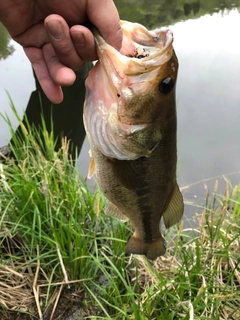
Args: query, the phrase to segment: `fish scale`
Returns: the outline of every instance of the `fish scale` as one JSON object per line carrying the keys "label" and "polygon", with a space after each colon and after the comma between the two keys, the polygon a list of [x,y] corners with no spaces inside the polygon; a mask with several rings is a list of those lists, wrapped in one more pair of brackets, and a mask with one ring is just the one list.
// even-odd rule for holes
{"label": "fish scale", "polygon": [[[177,128],[175,94],[177,76],[178,62],[172,46],[173,37],[171,32],[166,29],[158,29],[151,32],[141,25],[129,22],[121,22],[123,33],[123,50],[119,52],[105,42],[98,32],[94,32],[99,57],[99,61],[90,72],[86,83],[87,93],[84,109],[84,123],[91,150],[90,176],[95,172],[100,188],[109,201],[105,213],[124,221],[129,219],[135,232],[126,245],[125,249],[126,253],[141,254],[152,260],[165,253],[166,249],[164,240],[160,230],[160,224],[162,217],[167,228],[171,227],[181,219],[184,207],[183,199],[176,181],[176,167],[177,159],[176,136]],[[147,49],[148,54],[139,60],[137,55]],[[144,48],[140,48],[144,42]]]}

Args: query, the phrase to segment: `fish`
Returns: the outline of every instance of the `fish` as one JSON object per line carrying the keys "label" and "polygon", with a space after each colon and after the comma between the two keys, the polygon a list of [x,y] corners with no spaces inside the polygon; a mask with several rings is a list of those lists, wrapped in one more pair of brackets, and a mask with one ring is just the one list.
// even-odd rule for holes
{"label": "fish", "polygon": [[100,188],[108,201],[105,211],[106,214],[124,221],[130,220],[134,233],[125,246],[126,253],[144,255],[151,261],[166,253],[166,244],[161,232],[161,218],[167,229],[181,220],[184,209],[183,198],[178,186],[176,177],[177,155],[177,133],[176,100],[175,96],[178,67],[178,60],[173,47],[173,32],[165,27],[151,31],[140,24],[121,20],[121,25],[123,36],[122,49],[118,51],[106,42],[97,30],[93,31],[99,60],[89,73],[85,83],[86,89],[83,117],[87,136],[90,146],[90,161],[88,179],[95,175]]}

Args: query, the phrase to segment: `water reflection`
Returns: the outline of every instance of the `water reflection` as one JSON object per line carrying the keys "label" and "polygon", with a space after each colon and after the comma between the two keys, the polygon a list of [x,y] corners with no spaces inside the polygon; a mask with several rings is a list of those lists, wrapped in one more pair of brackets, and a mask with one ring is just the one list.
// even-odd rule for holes
{"label": "water reflection", "polygon": [[114,0],[115,3],[119,11],[121,18],[126,20],[139,22],[144,25],[148,28],[153,28],[158,27],[162,25],[171,25],[175,23],[180,21],[184,21],[188,19],[195,19],[207,14],[213,14],[217,12],[222,12],[226,10],[230,10],[239,6],[240,6],[240,1],[238,0],[233,1],[229,0],[181,0],[150,0],[152,1],[144,0]]}
{"label": "water reflection", "polygon": [[200,9],[200,1],[194,1],[196,2],[188,3],[189,2],[185,3],[184,3],[183,7],[185,16],[189,16],[191,13],[192,11],[195,16],[199,11]]}
{"label": "water reflection", "polygon": [[[240,119],[240,93],[238,84],[240,80],[240,46],[238,41],[240,26],[240,18],[239,9],[233,7],[240,5],[240,1],[235,1],[234,5],[229,1],[200,1],[200,6],[196,5],[198,1],[177,1],[173,0],[163,1],[129,0],[115,0],[122,19],[137,21],[151,28],[162,25],[172,24],[171,28],[174,33],[174,45],[180,64],[177,88],[178,114],[178,128],[179,182],[180,186],[191,185],[191,188],[184,188],[184,195],[187,200],[202,204],[206,193],[206,188],[213,189],[216,177],[221,177],[221,188],[224,188],[225,182],[221,175],[240,171],[240,145],[239,141],[240,133],[239,123]],[[30,66],[20,47],[15,45],[16,52],[7,59],[0,61],[0,112],[8,110],[8,99],[4,90],[9,91],[19,111],[26,107],[29,97],[35,86]],[[79,162],[82,174],[86,174],[89,160],[88,151],[88,144],[84,143]],[[8,140],[3,122],[0,118],[0,146]],[[239,175],[233,174],[228,176],[233,185],[239,182]],[[213,176],[212,180],[205,180]],[[191,184],[197,181],[201,183]]]}
{"label": "water reflection", "polygon": [[[42,115],[48,132],[53,131],[53,135],[56,142],[55,146],[57,150],[62,146],[62,138],[65,137],[70,141],[69,152],[74,160],[76,156],[76,151],[79,155],[85,136],[85,131],[83,123],[83,106],[85,98],[85,80],[92,66],[92,63],[87,63],[82,70],[76,71],[76,79],[73,85],[63,88],[63,93],[66,98],[61,103],[57,105],[50,102],[44,93],[36,77],[34,76],[36,83],[36,90],[33,91],[30,97],[23,119],[23,123],[24,127],[28,127],[28,124],[40,129],[41,133],[42,121]],[[24,132],[20,124],[15,132],[20,136],[24,137]],[[14,144],[12,140],[10,144]]]}
{"label": "water reflection", "polygon": [[5,59],[14,52],[14,46],[9,44],[10,40],[10,37],[8,33],[0,21],[0,60],[3,59]]}

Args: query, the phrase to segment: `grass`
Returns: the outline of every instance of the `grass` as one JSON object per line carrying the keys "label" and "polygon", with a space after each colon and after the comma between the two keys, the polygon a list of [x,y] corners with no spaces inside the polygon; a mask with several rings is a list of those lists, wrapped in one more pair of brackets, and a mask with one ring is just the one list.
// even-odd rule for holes
{"label": "grass", "polygon": [[[5,157],[0,164],[0,313],[1,319],[33,319],[67,319],[68,315],[78,309],[82,310],[81,315],[73,319],[106,319],[127,320],[164,319],[175,320],[182,319],[191,320],[195,319],[236,320],[240,317],[240,185],[233,188],[228,182],[224,195],[217,194],[217,184],[212,195],[207,196],[206,201],[202,208],[197,208],[198,216],[193,228],[184,228],[184,223],[165,231],[165,237],[168,242],[167,254],[152,262],[141,256],[125,256],[124,247],[132,232],[130,226],[104,215],[105,199],[98,189],[94,192],[89,191],[85,181],[79,174],[68,154],[68,142],[63,139],[61,150],[54,152],[54,142],[52,134],[47,133],[43,122],[42,130],[22,125],[22,136],[16,136],[9,120],[5,117],[14,136],[11,152],[14,157]],[[12,109],[18,118],[16,111],[12,104]]]}

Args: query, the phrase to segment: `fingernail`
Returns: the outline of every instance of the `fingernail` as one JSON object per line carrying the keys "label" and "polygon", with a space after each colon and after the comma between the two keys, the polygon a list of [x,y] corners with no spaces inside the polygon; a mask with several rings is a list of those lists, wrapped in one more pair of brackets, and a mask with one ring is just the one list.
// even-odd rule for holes
{"label": "fingernail", "polygon": [[63,29],[61,23],[59,21],[55,20],[52,20],[46,23],[48,31],[50,35],[54,40],[58,40],[62,38],[64,33],[63,34]]}
{"label": "fingernail", "polygon": [[81,46],[84,46],[86,44],[85,39],[85,38],[82,32],[80,32],[74,31],[76,32],[72,32],[72,37],[74,44]]}

